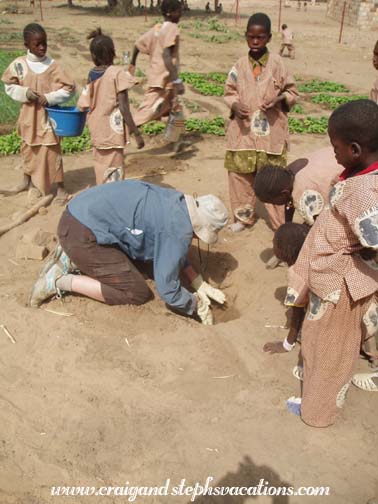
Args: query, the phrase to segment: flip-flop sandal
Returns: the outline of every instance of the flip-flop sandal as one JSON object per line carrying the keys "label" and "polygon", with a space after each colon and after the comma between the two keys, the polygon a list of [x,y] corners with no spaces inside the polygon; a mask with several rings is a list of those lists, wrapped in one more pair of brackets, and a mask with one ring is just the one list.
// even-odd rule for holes
{"label": "flip-flop sandal", "polygon": [[297,366],[294,367],[292,371],[293,376],[298,380],[303,381],[303,367],[297,365]]}
{"label": "flip-flop sandal", "polygon": [[291,413],[297,415],[295,416],[300,416],[301,414],[301,398],[300,398],[293,396],[289,398],[286,403],[288,411]]}
{"label": "flip-flop sandal", "polygon": [[355,374],[352,379],[352,383],[357,387],[363,390],[370,392],[378,392],[378,372],[374,373],[365,373]]}
{"label": "flip-flop sandal", "polygon": [[348,390],[349,390],[351,382],[349,382],[344,385],[341,388],[336,397],[336,405],[338,408],[342,408],[345,402]]}
{"label": "flip-flop sandal", "polygon": [[267,263],[266,262],[265,268],[270,270],[274,269],[280,265],[281,263],[282,265],[282,261],[280,261],[276,256],[272,256],[274,257],[271,257]]}
{"label": "flip-flop sandal", "polygon": [[253,215],[253,208],[249,205],[244,206],[246,207],[242,207],[235,209],[234,214],[236,218],[244,224],[248,225],[252,225],[251,220],[251,219]]}

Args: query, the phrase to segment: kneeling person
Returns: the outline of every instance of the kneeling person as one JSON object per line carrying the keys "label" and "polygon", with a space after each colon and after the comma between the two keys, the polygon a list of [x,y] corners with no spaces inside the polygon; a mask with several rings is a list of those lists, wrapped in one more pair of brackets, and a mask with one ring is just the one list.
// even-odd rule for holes
{"label": "kneeling person", "polygon": [[[78,293],[110,305],[123,304],[143,304],[153,296],[143,277],[131,261],[153,262],[154,277],[159,295],[170,307],[189,315],[196,312],[204,324],[212,324],[212,314],[210,308],[210,297],[223,305],[226,296],[219,290],[212,288],[194,270],[187,260],[188,251],[194,234],[208,245],[217,242],[218,232],[226,225],[228,217],[227,209],[217,197],[210,195],[195,198],[177,191],[138,181],[122,181],[116,184],[107,184],[95,187],[81,193],[72,200],[63,214],[58,226],[59,245],[54,255],[46,264],[32,290],[30,301],[31,307],[38,307],[46,300],[62,291]],[[180,285],[180,271],[185,273],[197,293],[193,294]],[[71,260],[82,274],[74,275]]]}

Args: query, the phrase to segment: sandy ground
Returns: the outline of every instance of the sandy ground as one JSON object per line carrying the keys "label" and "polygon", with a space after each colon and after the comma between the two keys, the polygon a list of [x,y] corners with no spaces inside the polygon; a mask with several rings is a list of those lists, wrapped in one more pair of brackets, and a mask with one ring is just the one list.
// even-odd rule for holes
{"label": "sandy ground", "polygon": [[[378,394],[368,394],[353,388],[336,425],[323,431],[310,428],[286,412],[285,399],[299,392],[299,384],[290,374],[298,352],[271,357],[261,352],[264,342],[285,336],[283,329],[267,327],[285,325],[286,317],[282,301],[285,290],[286,267],[267,272],[263,264],[270,257],[272,233],[262,218],[251,230],[234,237],[222,231],[218,244],[211,249],[204,275],[214,284],[224,289],[229,299],[227,310],[215,310],[216,326],[209,328],[169,312],[158,297],[143,307],[108,307],[84,298],[68,296],[63,304],[56,300],[35,311],[27,307],[28,294],[41,262],[16,260],[15,249],[21,235],[38,228],[54,233],[62,208],[51,205],[46,216],[40,215],[0,238],[0,323],[5,325],[17,341],[14,345],[0,329],[0,431],[0,503],[5,504],[41,504],[67,502],[67,498],[50,496],[50,486],[163,485],[168,477],[172,484],[204,482],[208,476],[214,477],[213,485],[255,486],[262,477],[272,485],[311,486],[330,486],[332,504],[359,504],[378,494],[378,478],[376,450]],[[338,23],[326,18],[324,6],[310,7],[307,13],[296,11],[294,6],[283,11],[283,20],[296,32],[297,60],[286,60],[293,73],[343,82],[357,92],[367,92],[374,77],[371,54],[376,35],[346,27],[343,45],[337,45]],[[223,168],[224,138],[192,137],[193,147],[177,159],[159,151],[154,140],[148,139],[145,150],[138,152],[131,146],[127,160],[129,176],[137,177],[192,193],[214,193],[227,201],[226,176]],[[87,30],[100,24],[114,37],[119,52],[132,48],[133,40],[147,27],[142,17],[132,19],[109,17],[84,2],[72,10],[49,3],[44,4],[44,23],[49,35],[51,53],[83,84],[90,65],[85,37]],[[216,45],[189,37],[184,31],[182,46],[183,70],[226,71],[245,49],[243,40]],[[65,157],[67,189],[74,192],[94,183],[91,153]],[[246,504],[250,502],[315,503],[322,497],[232,497],[196,499],[203,504]],[[327,144],[325,135],[323,136],[293,136],[290,159]],[[0,158],[0,186],[7,186],[19,179],[19,156]],[[0,200],[0,225],[25,207],[25,194]],[[196,102],[213,115],[226,113],[221,99],[207,98],[188,92],[187,98]],[[190,503],[190,496],[139,497],[140,503]],[[126,497],[70,497],[72,502],[127,503]],[[39,17],[32,14],[8,15],[13,24],[4,27],[15,30]],[[254,4],[254,9],[267,11],[277,27],[277,5],[269,1]],[[275,33],[271,49],[279,49],[279,37]],[[66,317],[47,311],[43,308],[71,314]],[[230,13],[233,3],[224,1],[224,8]],[[247,2],[243,1],[242,14],[249,14]],[[191,254],[195,264],[199,264],[194,246]],[[145,68],[147,60],[140,58],[141,68]],[[366,363],[361,361],[358,368],[366,370]],[[245,18],[236,30],[244,30]],[[141,89],[132,96],[139,101]],[[224,18],[233,27],[232,18]]]}

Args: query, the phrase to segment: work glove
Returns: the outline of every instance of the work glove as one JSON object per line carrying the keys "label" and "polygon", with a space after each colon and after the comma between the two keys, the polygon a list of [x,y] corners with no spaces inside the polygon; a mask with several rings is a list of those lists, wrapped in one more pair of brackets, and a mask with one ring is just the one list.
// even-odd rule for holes
{"label": "work glove", "polygon": [[196,310],[198,315],[201,320],[202,324],[207,325],[213,325],[213,316],[210,307],[210,301],[208,297],[200,293],[196,293],[198,294],[195,294],[197,302],[197,305]]}
{"label": "work glove", "polygon": [[30,88],[28,88],[26,92],[26,98],[30,101],[34,101],[32,102],[38,101],[39,97],[39,95],[34,91]]}
{"label": "work glove", "polygon": [[220,289],[216,289],[206,282],[203,279],[202,275],[198,275],[193,281],[191,285],[196,292],[202,296],[205,296],[208,300],[210,305],[210,299],[214,300],[220,304],[224,304],[226,300],[226,296]]}

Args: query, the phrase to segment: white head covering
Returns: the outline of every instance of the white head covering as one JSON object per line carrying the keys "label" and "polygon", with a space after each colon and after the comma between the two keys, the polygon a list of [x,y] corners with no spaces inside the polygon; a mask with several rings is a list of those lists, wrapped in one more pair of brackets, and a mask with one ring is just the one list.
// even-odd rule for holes
{"label": "white head covering", "polygon": [[212,244],[216,242],[218,238],[218,232],[227,224],[228,218],[228,212],[222,201],[214,195],[207,195],[196,198],[189,195],[185,195],[185,199],[193,228],[194,233],[205,243]]}

